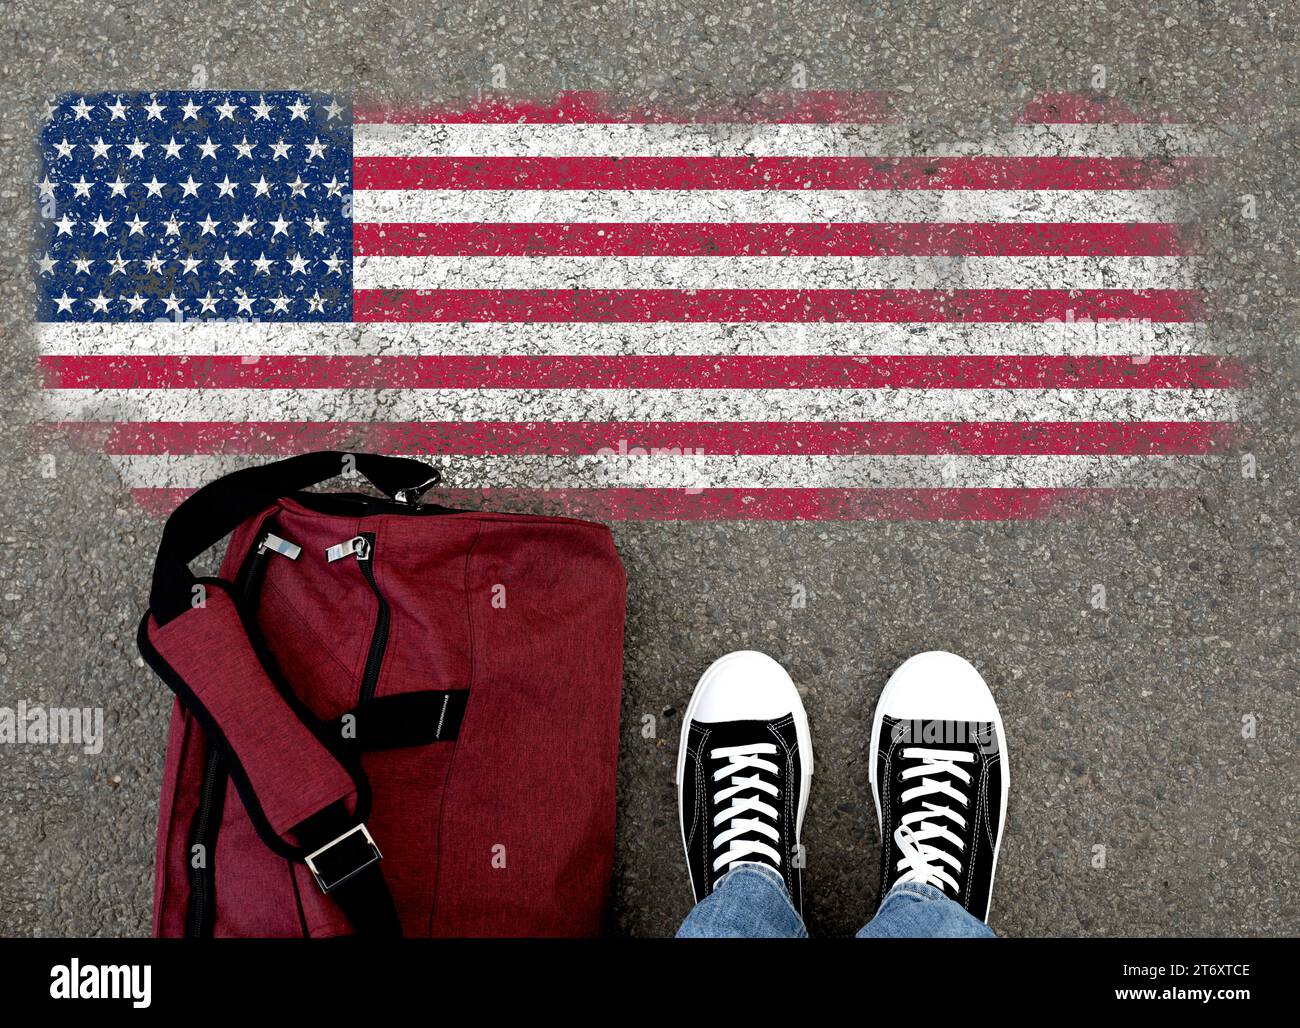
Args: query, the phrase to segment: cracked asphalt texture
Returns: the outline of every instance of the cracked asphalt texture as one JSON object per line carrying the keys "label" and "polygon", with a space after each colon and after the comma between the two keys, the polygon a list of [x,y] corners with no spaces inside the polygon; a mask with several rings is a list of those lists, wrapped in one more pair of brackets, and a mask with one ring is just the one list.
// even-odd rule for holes
{"label": "cracked asphalt texture", "polygon": [[[931,125],[977,136],[1036,92],[1085,89],[1096,65],[1105,65],[1108,93],[1200,111],[1243,99],[1258,124],[1203,207],[1226,347],[1253,355],[1263,373],[1250,452],[1256,477],[1230,470],[1204,491],[1191,518],[1143,515],[1020,524],[639,524],[614,527],[631,578],[614,926],[628,936],[671,935],[691,903],[677,832],[673,767],[681,713],[698,674],[717,655],[740,646],[764,649],[785,663],[803,692],[813,727],[818,769],[805,829],[807,918],[813,935],[850,935],[874,910],[879,838],[867,780],[866,746],[873,703],[891,670],[915,650],[947,647],[972,659],[992,685],[1008,728],[1012,794],[991,922],[1004,935],[1277,935],[1297,932],[1298,700],[1295,289],[1297,142],[1296,12],[1280,4],[1091,2],[996,5],[908,3],[697,4],[639,1],[595,4],[98,4],[12,0],[0,10],[0,126],[4,408],[0,543],[0,704],[103,705],[109,738],[98,757],[68,747],[0,746],[0,935],[137,935],[149,932],[155,821],[170,695],[137,658],[133,639],[160,524],[133,507],[104,457],[58,451],[56,476],[46,479],[29,424],[41,416],[30,316],[35,121],[50,93],[73,89],[187,88],[202,67],[209,88],[310,88],[383,98],[453,99],[484,90],[499,65],[512,92],[538,96],[574,87],[687,106],[788,87],[795,63],[805,65],[809,88],[901,89],[925,100]],[[1256,196],[1258,219],[1242,221],[1235,197]],[[1106,610],[1089,603],[1096,584],[1106,587]],[[643,716],[653,715],[658,738],[642,738]],[[806,607],[791,607],[795,586],[807,589]]]}

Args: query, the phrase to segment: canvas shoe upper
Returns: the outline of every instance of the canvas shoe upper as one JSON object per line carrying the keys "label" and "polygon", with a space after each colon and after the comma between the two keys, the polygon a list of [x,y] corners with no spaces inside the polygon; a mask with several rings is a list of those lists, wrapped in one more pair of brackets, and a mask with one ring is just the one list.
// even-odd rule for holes
{"label": "canvas shoe upper", "polygon": [[781,874],[796,909],[801,909],[799,833],[806,808],[813,767],[813,757],[807,719],[798,693],[788,674],[775,660],[755,651],[736,651],[717,660],[704,672],[686,709],[679,748],[677,776],[682,837],[696,902],[708,895],[724,873],[744,862],[763,863]]}
{"label": "canvas shoe upper", "polygon": [[882,833],[881,898],[899,881],[924,883],[938,888],[976,917],[986,922],[1007,804],[1008,776],[1003,725],[991,692],[973,665],[955,655],[937,650],[912,657],[893,674],[882,693],[873,718],[870,779]]}

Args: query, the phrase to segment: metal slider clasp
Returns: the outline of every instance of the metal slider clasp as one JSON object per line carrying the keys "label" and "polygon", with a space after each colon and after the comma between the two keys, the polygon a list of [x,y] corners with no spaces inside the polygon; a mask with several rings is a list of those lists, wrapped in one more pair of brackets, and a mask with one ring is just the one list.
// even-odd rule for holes
{"label": "metal slider clasp", "polygon": [[331,563],[350,555],[355,554],[358,560],[368,560],[370,556],[370,542],[363,536],[358,535],[341,543],[328,547],[326,551],[327,562]]}
{"label": "metal slider clasp", "polygon": [[274,552],[285,556],[292,560],[297,560],[302,551],[301,547],[272,533],[267,532],[258,548],[260,552]]}

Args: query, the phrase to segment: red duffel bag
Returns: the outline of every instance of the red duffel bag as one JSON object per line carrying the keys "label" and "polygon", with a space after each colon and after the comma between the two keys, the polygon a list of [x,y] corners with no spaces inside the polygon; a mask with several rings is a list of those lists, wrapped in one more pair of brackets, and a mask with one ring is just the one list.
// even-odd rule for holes
{"label": "red duffel bag", "polygon": [[[176,694],[162,790],[155,889],[154,934],[166,937],[321,937],[356,934],[423,936],[590,936],[601,931],[613,856],[625,577],[608,528],[574,519],[457,511],[418,502],[437,474],[415,459],[329,451],[307,454],[233,473],[200,489],[177,508],[165,526],[138,643],[144,658]],[[361,473],[387,497],[303,491],[340,473]],[[233,532],[218,578],[193,576],[188,563]]]}

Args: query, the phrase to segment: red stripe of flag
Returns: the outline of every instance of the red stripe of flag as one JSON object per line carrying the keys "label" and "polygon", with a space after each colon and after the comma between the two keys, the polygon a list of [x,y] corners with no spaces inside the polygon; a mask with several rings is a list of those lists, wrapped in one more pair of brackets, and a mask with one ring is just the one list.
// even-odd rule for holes
{"label": "red stripe of flag", "polygon": [[354,161],[355,188],[366,190],[691,190],[1132,190],[1171,189],[1195,180],[1206,169],[1206,158],[1188,157],[1161,159],[1122,157],[718,157],[535,157],[359,157]]}
{"label": "red stripe of flag", "polygon": [[358,223],[353,227],[355,255],[422,256],[1097,256],[1184,256],[1197,247],[1193,227],[1160,223],[742,223]]}
{"label": "red stripe of flag", "polygon": [[1242,383],[1245,368],[1232,357],[1189,355],[1129,356],[677,356],[327,356],[149,355],[139,356],[41,356],[46,388],[106,389],[165,388],[348,389],[828,389],[1225,389]]}
{"label": "red stripe of flag", "polygon": [[1163,455],[1224,453],[1242,442],[1240,425],[1232,422],[483,422],[403,422],[170,422],[56,423],[39,426],[40,437],[70,438],[116,454],[211,454],[284,455],[316,449],[362,450],[396,454],[545,455],[658,452],[701,452],[720,455],[843,454],[925,455],[946,454],[999,455]]}
{"label": "red stripe of flag", "polygon": [[967,290],[881,289],[868,290],[836,289],[814,290],[740,289],[693,290],[647,289],[531,290],[393,290],[359,289],[354,292],[354,320],[400,322],[651,322],[1034,322],[1127,319],[1172,322],[1200,320],[1204,293],[1194,289],[971,289]]}

